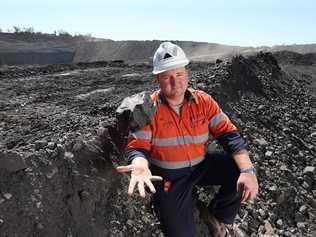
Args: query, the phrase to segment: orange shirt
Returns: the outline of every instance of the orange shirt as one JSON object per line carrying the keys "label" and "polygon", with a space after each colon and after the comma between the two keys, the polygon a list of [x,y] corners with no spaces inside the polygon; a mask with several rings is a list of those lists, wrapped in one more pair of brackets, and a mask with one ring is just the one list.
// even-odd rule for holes
{"label": "orange shirt", "polygon": [[238,129],[234,125],[212,97],[206,93],[200,90],[187,89],[184,102],[180,110],[180,114],[177,114],[175,110],[170,107],[160,90],[154,92],[151,96],[153,102],[156,106],[156,112],[150,124],[135,132],[130,133],[128,139],[127,149],[135,149],[139,148],[144,149],[152,155],[149,158],[150,163],[162,168],[171,169],[175,169],[187,167],[195,165],[201,162],[204,158],[206,146],[211,135],[215,138],[224,133],[235,131]]}

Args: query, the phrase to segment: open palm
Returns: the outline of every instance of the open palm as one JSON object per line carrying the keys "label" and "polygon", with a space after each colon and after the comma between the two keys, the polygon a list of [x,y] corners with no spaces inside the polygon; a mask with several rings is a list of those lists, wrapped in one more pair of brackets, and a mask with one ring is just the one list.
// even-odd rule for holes
{"label": "open palm", "polygon": [[162,179],[162,177],[158,176],[152,176],[152,174],[148,166],[140,163],[134,163],[136,164],[132,164],[125,166],[120,166],[116,168],[117,171],[122,173],[125,172],[131,172],[131,177],[128,189],[128,195],[132,195],[134,191],[136,185],[136,183],[141,197],[145,197],[145,184],[149,188],[152,193],[155,193],[156,191],[152,182],[153,181],[163,180]]}

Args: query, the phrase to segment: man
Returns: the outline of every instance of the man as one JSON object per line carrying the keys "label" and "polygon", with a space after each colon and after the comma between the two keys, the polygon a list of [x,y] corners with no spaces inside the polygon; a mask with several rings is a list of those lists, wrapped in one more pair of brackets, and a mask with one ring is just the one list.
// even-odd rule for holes
{"label": "man", "polygon": [[[209,221],[216,227],[212,231],[214,236],[224,236],[224,233],[219,231],[225,224],[232,224],[242,202],[246,202],[255,198],[258,191],[258,184],[252,163],[249,157],[246,144],[235,126],[224,113],[213,98],[205,92],[188,88],[188,73],[185,67],[189,62],[182,49],[178,46],[169,42],[163,42],[155,53],[153,60],[154,73],[161,88],[150,96],[156,110],[150,123],[135,131],[131,132],[128,139],[127,152],[130,165],[117,167],[117,172],[131,172],[131,178],[127,193],[131,196],[136,185],[141,196],[145,198],[145,184],[153,194],[153,200],[165,235],[173,237],[195,237],[195,228],[193,218],[194,200],[193,189],[194,185],[221,185],[220,189],[208,207],[210,215]],[[223,147],[227,153],[205,153],[205,148],[209,139],[209,134],[216,138]],[[163,180],[163,182],[153,182],[157,180]]]}

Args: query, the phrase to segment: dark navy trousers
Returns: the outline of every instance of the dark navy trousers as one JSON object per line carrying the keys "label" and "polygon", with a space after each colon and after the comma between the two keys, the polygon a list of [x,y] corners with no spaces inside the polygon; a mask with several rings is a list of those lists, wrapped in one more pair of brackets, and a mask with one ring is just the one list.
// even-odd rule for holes
{"label": "dark navy trousers", "polygon": [[215,153],[206,153],[204,160],[196,166],[174,170],[168,170],[159,168],[155,166],[151,166],[152,175],[160,175],[165,180],[171,181],[172,185],[166,193],[163,186],[164,182],[155,182],[156,193],[153,196],[153,203],[161,223],[162,230],[167,237],[195,237],[195,226],[193,216],[193,212],[195,204],[194,185],[202,186],[217,185],[221,186],[218,192],[208,206],[209,211],[218,219],[227,224],[232,224],[241,204],[240,194],[236,192],[236,186],[237,180],[240,174],[239,170],[235,162],[231,156],[225,153],[213,152]]}

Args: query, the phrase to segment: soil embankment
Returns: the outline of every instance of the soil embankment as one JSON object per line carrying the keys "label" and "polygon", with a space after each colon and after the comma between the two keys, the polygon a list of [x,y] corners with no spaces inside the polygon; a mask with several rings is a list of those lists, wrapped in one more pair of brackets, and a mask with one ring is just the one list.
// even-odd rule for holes
{"label": "soil embankment", "polygon": [[[2,236],[151,236],[162,236],[157,219],[151,212],[149,198],[143,200],[139,197],[128,198],[126,193],[129,176],[115,173],[113,167],[124,163],[123,150],[125,145],[127,132],[115,117],[115,110],[124,97],[146,90],[158,89],[151,73],[151,67],[146,64],[128,65],[118,61],[110,62],[88,63],[26,67],[19,66],[0,68],[0,232]],[[243,206],[232,229],[240,236],[315,236],[316,183],[315,179],[316,155],[316,115],[312,105],[310,90],[297,74],[290,74],[282,69],[271,53],[262,53],[247,58],[239,56],[230,61],[214,63],[191,63],[190,68],[191,85],[206,91],[215,97],[241,131],[249,143],[252,159],[258,170],[260,191],[255,203]],[[210,189],[198,189],[199,199],[206,204],[214,194]],[[207,229],[198,217],[197,211],[198,236],[206,236]],[[210,141],[218,150],[216,142]]]}

